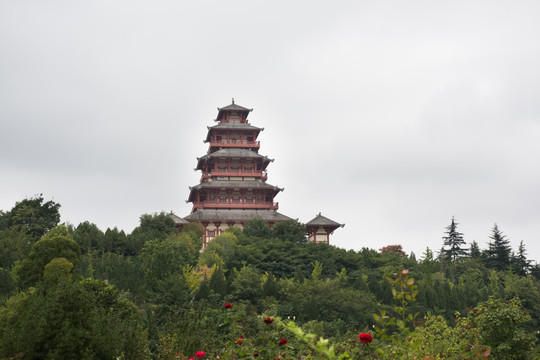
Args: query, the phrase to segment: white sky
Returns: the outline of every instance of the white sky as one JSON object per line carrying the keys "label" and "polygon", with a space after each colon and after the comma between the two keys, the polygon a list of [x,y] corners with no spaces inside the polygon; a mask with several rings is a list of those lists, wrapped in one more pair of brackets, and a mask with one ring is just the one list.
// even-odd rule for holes
{"label": "white sky", "polygon": [[37,1],[7,0],[0,2],[0,209],[11,210],[15,202],[40,193],[61,204],[62,220],[75,224],[88,220],[103,229],[116,226],[129,232],[138,224],[140,214],[171,210],[181,216],[189,215],[188,186],[198,184],[200,173],[193,171],[197,159],[208,151],[202,141],[219,108],[230,104],[232,96],[239,105],[252,108],[251,124],[264,128],[260,153],[276,160],[269,167],[269,183],[286,189],[276,197],[282,213],[306,223],[319,212],[347,226],[334,232],[333,245],[348,249],[375,248],[397,243],[420,258],[426,247],[439,251],[446,226],[454,215],[468,243],[475,239],[484,250],[494,222],[511,241],[514,251],[523,239],[530,258],[540,262],[540,3],[536,1],[117,1]]}

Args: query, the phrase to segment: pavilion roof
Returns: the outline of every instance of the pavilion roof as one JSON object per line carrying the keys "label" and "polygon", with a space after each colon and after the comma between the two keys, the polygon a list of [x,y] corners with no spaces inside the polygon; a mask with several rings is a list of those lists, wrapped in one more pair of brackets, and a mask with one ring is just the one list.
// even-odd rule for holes
{"label": "pavilion roof", "polygon": [[340,224],[326,217],[321,215],[321,213],[319,213],[315,218],[306,223],[306,226],[315,226],[332,227],[336,227],[334,228],[340,227],[344,227],[345,224]]}
{"label": "pavilion roof", "polygon": [[247,210],[235,209],[230,210],[226,209],[200,209],[185,217],[184,219],[190,221],[243,221],[247,221],[251,219],[259,217],[266,221],[272,222],[281,221],[289,221],[293,219],[274,210],[267,210],[251,209]]}
{"label": "pavilion roof", "polygon": [[178,216],[171,212],[170,215],[170,216],[177,225],[181,225],[189,223],[189,222]]}
{"label": "pavilion roof", "polygon": [[207,127],[209,131],[207,135],[206,142],[210,141],[210,137],[212,130],[250,130],[255,131],[258,133],[264,130],[264,128],[259,128],[246,123],[220,123],[214,126],[208,127]]}
{"label": "pavilion roof", "polygon": [[255,126],[245,123],[219,123],[219,124],[209,127],[206,128],[211,129],[242,129],[257,130],[261,131],[265,129],[263,128],[255,127]]}
{"label": "pavilion roof", "polygon": [[218,110],[219,112],[224,111],[235,111],[246,112],[250,112],[254,109],[249,109],[236,104],[235,104],[233,100],[233,103],[224,107],[220,108],[218,106]]}
{"label": "pavilion roof", "polygon": [[256,189],[271,190],[276,194],[284,189],[266,183],[261,181],[253,180],[239,180],[235,181],[227,180],[215,180],[211,181],[206,181],[199,184],[190,188],[190,193],[187,202],[193,202],[197,192],[203,189],[219,189],[224,188],[229,189],[233,188],[234,189]]}
{"label": "pavilion roof", "polygon": [[248,113],[252,111],[254,109],[249,109],[238,105],[234,103],[233,99],[233,103],[227,106],[220,108],[218,106],[218,114],[217,119],[219,119],[222,117],[222,113],[227,112],[231,112],[235,111],[239,112]]}
{"label": "pavilion roof", "polygon": [[239,188],[246,189],[257,188],[270,189],[278,191],[282,191],[283,189],[276,186],[271,185],[265,182],[256,180],[215,180],[211,181],[206,181],[189,188],[198,190],[204,188]]}
{"label": "pavilion roof", "polygon": [[206,161],[213,158],[249,158],[262,159],[264,164],[265,163],[267,164],[273,161],[273,160],[254,151],[246,149],[240,148],[224,148],[205,155],[199,158],[197,158],[198,162],[196,170],[201,168],[202,164]]}

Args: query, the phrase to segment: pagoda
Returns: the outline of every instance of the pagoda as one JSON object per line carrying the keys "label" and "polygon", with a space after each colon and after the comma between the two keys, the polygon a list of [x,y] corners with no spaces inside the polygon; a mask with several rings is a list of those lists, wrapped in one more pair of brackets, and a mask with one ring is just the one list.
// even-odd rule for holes
{"label": "pagoda", "polygon": [[199,184],[191,187],[189,197],[187,201],[193,204],[191,214],[183,218],[178,218],[175,222],[180,226],[186,222],[198,222],[204,226],[203,248],[215,237],[229,227],[234,226],[242,227],[249,219],[260,218],[268,222],[271,227],[275,222],[294,220],[278,212],[278,203],[274,201],[275,196],[284,189],[267,183],[267,166],[274,160],[259,154],[260,143],[257,139],[260,133],[264,128],[255,127],[248,122],[248,115],[252,110],[235,104],[233,99],[231,104],[222,108],[218,108],[217,124],[208,128],[207,138],[203,141],[208,144],[207,154],[197,159],[197,165],[195,169],[202,172]]}

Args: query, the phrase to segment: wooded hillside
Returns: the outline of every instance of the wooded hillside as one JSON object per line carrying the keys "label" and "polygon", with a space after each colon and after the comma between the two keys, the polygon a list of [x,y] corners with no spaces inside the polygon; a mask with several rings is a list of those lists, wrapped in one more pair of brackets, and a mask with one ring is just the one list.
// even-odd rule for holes
{"label": "wooded hillside", "polygon": [[378,249],[346,250],[327,245],[307,242],[304,226],[297,222],[280,223],[271,228],[260,219],[250,220],[243,230],[232,228],[219,236],[201,252],[202,230],[196,223],[189,224],[179,233],[167,213],[141,215],[139,226],[128,235],[116,228],[103,230],[88,222],[72,225],[60,225],[60,205],[39,197],[19,201],[12,209],[0,213],[0,358],[177,359],[200,358],[219,359],[392,359],[539,359],[536,347],[540,317],[540,267],[528,260],[524,244],[514,251],[500,229],[494,224],[488,249],[482,249],[474,242],[468,246],[454,218],[446,229],[442,229],[436,252],[428,247],[419,257],[405,254],[398,243]]}

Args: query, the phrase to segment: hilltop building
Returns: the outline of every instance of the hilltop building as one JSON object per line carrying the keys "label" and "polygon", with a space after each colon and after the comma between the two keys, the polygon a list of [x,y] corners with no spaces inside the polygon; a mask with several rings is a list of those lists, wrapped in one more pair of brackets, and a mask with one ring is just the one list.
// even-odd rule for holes
{"label": "hilltop building", "polygon": [[340,224],[330,219],[323,216],[319,213],[315,218],[306,223],[306,228],[309,241],[316,242],[322,242],[328,244],[330,243],[330,236],[337,228],[345,226],[344,224]]}
{"label": "hilltop building", "polygon": [[[261,218],[271,225],[283,221],[289,221],[293,219],[278,212],[279,204],[273,200],[283,189],[267,183],[267,167],[273,160],[259,153],[260,143],[257,139],[263,128],[255,127],[248,122],[248,115],[252,110],[235,104],[233,99],[232,104],[218,109],[217,124],[208,128],[207,138],[203,141],[209,144],[207,154],[197,159],[196,169],[202,172],[199,184],[191,187],[187,202],[193,203],[191,214],[183,218],[173,215],[173,219],[179,228],[190,222],[199,222],[204,228],[203,247],[227,228],[233,226],[241,227],[252,218]],[[329,235],[338,227],[342,225],[320,215],[309,222],[312,233],[309,240],[329,243]]]}

